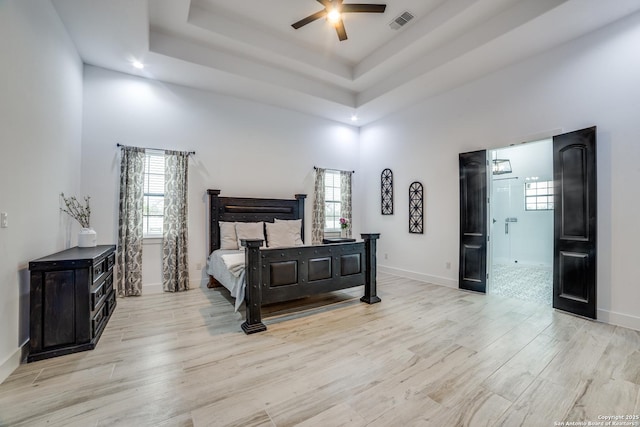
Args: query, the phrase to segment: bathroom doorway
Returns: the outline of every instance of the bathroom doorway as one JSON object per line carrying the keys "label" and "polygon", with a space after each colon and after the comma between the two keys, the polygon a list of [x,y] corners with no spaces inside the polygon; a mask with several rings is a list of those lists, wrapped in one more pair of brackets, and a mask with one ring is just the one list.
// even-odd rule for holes
{"label": "bathroom doorway", "polygon": [[553,145],[552,138],[488,151],[490,171],[489,177],[489,225],[488,278],[487,289],[488,293],[551,306],[553,297],[554,202],[553,189]]}
{"label": "bathroom doorway", "polygon": [[[518,147],[536,148],[537,144],[532,143],[495,150],[481,150],[459,154],[460,217],[458,285],[460,289],[483,293],[487,292],[487,284],[493,279],[492,293],[499,291],[499,279],[493,280],[494,257],[498,266],[502,260],[507,267],[546,266],[548,258],[544,249],[538,253],[539,246],[549,248],[552,241],[552,306],[557,309],[595,319],[597,294],[597,197],[596,126],[553,136],[551,141],[552,175],[542,169],[547,163],[542,160],[535,161],[534,153],[522,150],[510,151]],[[513,185],[495,185],[502,189],[502,202],[517,211],[492,211],[491,197],[495,175],[518,183]],[[513,297],[524,297],[526,292],[540,290],[528,282],[521,287],[511,284]],[[553,219],[553,237],[549,239],[542,222],[546,210]],[[502,233],[507,246],[492,246],[492,242]],[[517,278],[526,276],[523,269],[515,271]]]}

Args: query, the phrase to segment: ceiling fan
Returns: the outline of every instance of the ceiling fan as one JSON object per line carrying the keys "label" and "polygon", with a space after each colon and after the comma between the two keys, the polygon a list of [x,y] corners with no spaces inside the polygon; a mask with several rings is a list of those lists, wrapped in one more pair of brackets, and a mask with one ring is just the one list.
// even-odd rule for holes
{"label": "ceiling fan", "polygon": [[335,27],[340,41],[346,40],[347,36],[342,17],[342,13],[384,13],[386,6],[385,4],[343,4],[341,0],[316,0],[324,6],[324,10],[322,10],[306,17],[292,25],[293,29],[298,29],[325,16]]}

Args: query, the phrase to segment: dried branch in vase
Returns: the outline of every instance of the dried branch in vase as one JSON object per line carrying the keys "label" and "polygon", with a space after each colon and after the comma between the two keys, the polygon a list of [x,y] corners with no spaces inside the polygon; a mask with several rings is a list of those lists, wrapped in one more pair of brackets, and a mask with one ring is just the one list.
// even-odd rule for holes
{"label": "dried branch in vase", "polygon": [[64,193],[61,193],[60,195],[66,207],[60,209],[66,213],[74,219],[79,222],[82,228],[90,228],[90,217],[91,213],[90,206],[90,196],[84,196],[84,204],[80,203],[75,196],[65,197]]}

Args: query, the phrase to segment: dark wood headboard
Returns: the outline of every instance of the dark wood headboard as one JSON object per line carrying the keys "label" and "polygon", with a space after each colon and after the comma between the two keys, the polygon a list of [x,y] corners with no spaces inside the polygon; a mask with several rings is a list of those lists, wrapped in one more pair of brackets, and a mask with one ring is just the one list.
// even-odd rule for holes
{"label": "dark wood headboard", "polygon": [[274,199],[230,197],[220,197],[220,190],[209,189],[207,192],[209,196],[209,213],[210,217],[209,224],[210,253],[220,248],[220,240],[219,221],[234,222],[272,222],[276,219],[287,220],[302,219],[301,236],[304,242],[304,206],[306,194],[296,194],[294,199]]}

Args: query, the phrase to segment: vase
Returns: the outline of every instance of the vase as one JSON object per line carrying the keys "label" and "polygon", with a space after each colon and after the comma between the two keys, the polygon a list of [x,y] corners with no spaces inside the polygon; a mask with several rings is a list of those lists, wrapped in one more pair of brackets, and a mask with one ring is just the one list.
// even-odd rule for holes
{"label": "vase", "polygon": [[348,237],[348,233],[346,228],[341,228],[341,236],[342,238],[346,238]]}
{"label": "vase", "polygon": [[97,236],[95,231],[91,228],[82,228],[78,235],[78,247],[93,247],[97,246]]}

